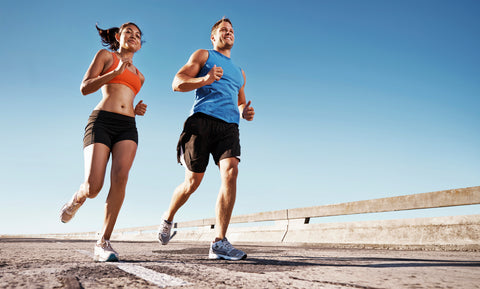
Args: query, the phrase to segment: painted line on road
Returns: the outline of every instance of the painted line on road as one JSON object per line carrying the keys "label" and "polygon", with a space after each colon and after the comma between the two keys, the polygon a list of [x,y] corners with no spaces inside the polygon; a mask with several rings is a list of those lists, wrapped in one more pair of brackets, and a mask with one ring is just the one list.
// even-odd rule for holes
{"label": "painted line on road", "polygon": [[[185,281],[179,278],[174,277],[167,274],[161,273],[154,270],[150,269],[134,264],[120,261],[119,263],[108,262],[108,264],[115,265],[120,269],[126,272],[134,275],[138,277],[154,284],[162,288],[172,286],[180,286],[191,285],[191,283]],[[84,250],[75,250],[78,252],[93,258],[93,254],[91,252]]]}

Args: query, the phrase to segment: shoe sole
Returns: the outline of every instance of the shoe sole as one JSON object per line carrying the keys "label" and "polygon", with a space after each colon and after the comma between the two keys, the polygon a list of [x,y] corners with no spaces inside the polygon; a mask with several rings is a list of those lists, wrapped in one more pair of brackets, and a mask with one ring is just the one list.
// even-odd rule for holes
{"label": "shoe sole", "polygon": [[158,234],[158,238],[159,242],[163,245],[167,245],[169,243],[170,237],[168,240],[164,241],[162,238],[161,234]]}
{"label": "shoe sole", "polygon": [[216,254],[210,253],[209,255],[209,259],[222,259],[226,260],[233,261],[243,260],[247,258],[247,254],[246,254],[241,257],[233,257],[225,255]]}
{"label": "shoe sole", "polygon": [[100,256],[96,255],[94,257],[94,261],[97,262],[117,262],[119,261],[117,256],[115,254],[111,253],[106,259],[101,259]]}
{"label": "shoe sole", "polygon": [[166,242],[163,241],[161,237],[161,233],[158,233],[158,238],[159,242],[163,245],[167,245],[171,239],[173,239],[177,232],[178,231],[174,231],[170,236]]}

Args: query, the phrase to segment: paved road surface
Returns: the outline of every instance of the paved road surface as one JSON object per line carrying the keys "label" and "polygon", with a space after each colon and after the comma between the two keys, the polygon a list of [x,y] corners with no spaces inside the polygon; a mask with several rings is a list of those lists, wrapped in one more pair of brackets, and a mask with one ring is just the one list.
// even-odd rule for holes
{"label": "paved road surface", "polygon": [[113,246],[120,254],[123,262],[115,263],[96,263],[92,261],[93,241],[77,241],[34,239],[0,239],[0,288],[201,288],[369,288],[453,288],[457,289],[480,288],[480,252],[406,251],[367,249],[347,249],[295,246],[237,245],[248,253],[248,259],[240,261],[207,260],[208,244],[172,242],[165,247],[156,242],[113,242]]}

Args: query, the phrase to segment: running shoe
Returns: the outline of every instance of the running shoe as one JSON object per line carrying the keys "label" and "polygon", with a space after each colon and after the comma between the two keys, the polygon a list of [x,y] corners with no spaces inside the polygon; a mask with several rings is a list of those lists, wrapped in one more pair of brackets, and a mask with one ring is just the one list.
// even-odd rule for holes
{"label": "running shoe", "polygon": [[210,248],[209,255],[209,259],[216,259],[235,260],[233,261],[245,259],[248,255],[246,253],[238,249],[234,248],[231,244],[226,238],[223,239],[217,242],[212,242]]}
{"label": "running shoe", "polygon": [[174,222],[168,222],[168,221],[164,219],[161,224],[159,230],[158,234],[158,238],[162,245],[167,245],[169,241],[171,236],[170,234],[173,223]]}
{"label": "running shoe", "polygon": [[61,222],[66,223],[70,221],[74,216],[83,203],[76,202],[76,199],[75,194],[72,199],[62,207],[60,217]]}
{"label": "running shoe", "polygon": [[115,262],[119,261],[118,258],[118,254],[111,246],[111,244],[109,240],[99,240],[95,246],[94,253],[94,261],[103,262]]}

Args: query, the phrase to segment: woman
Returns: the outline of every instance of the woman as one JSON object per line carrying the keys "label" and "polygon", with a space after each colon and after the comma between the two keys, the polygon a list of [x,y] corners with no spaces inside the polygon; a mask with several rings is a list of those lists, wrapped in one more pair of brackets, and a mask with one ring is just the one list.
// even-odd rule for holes
{"label": "woman", "polygon": [[132,63],[133,56],[142,46],[142,33],[136,24],[129,22],[118,28],[112,28],[105,30],[96,27],[104,45],[109,47],[111,51],[104,49],[98,51],[86,73],[81,85],[81,91],[84,96],[101,89],[103,97],[90,116],[85,131],[84,141],[85,181],[69,202],[64,205],[61,210],[61,221],[65,223],[71,220],[77,211],[87,198],[96,198],[103,185],[107,163],[111,154],[112,158],[111,171],[111,184],[105,206],[105,216],[100,238],[96,244],[94,251],[94,261],[118,261],[118,254],[111,246],[110,239],[116,220],[124,199],[128,175],[136,153],[138,141],[138,135],[135,122],[135,115],[144,115],[148,106],[141,101],[134,107],[134,99],[144,82],[144,77]]}

